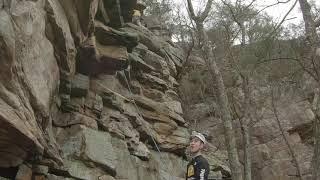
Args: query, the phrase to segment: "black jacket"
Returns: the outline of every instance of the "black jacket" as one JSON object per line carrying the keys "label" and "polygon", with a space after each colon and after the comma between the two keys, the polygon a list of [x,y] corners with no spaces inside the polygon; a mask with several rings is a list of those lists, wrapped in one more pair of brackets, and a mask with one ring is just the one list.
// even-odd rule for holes
{"label": "black jacket", "polygon": [[187,167],[187,169],[186,180],[208,180],[209,170],[209,165],[206,159],[201,155],[200,155],[198,156],[197,156],[190,161]]}

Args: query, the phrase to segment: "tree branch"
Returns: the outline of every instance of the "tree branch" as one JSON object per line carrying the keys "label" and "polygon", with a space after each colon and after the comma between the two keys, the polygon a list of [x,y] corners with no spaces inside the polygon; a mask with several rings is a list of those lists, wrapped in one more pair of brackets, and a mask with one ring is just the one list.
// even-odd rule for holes
{"label": "tree branch", "polygon": [[290,0],[286,0],[288,1],[282,1],[284,2],[279,1],[276,3],[268,5],[263,8],[256,13],[258,14],[264,10],[271,7],[276,5],[290,2]]}
{"label": "tree branch", "polygon": [[319,90],[317,87],[314,91],[314,98],[312,103],[312,107],[311,105],[313,111],[316,112],[317,112],[318,108],[319,94]]}
{"label": "tree branch", "polygon": [[191,18],[195,21],[196,21],[197,17],[195,14],[193,6],[191,0],[187,0],[189,13]]}
{"label": "tree branch", "polygon": [[214,0],[208,0],[204,11],[202,12],[199,18],[199,19],[202,23],[208,15],[210,11],[213,1]]}
{"label": "tree branch", "polygon": [[315,23],[315,27],[319,27],[320,25],[320,18],[316,20]]}
{"label": "tree branch", "polygon": [[223,0],[221,0],[222,3],[227,6],[231,14],[234,21],[240,26],[241,26],[241,24],[239,20],[237,19],[235,14],[230,4],[229,4]]}
{"label": "tree branch", "polygon": [[296,5],[298,1],[299,0],[296,0],[292,6],[289,10],[285,15],[283,18],[275,28],[270,34],[269,37],[270,37],[280,28],[282,24],[286,19],[286,18]]}
{"label": "tree branch", "polygon": [[252,0],[244,9],[245,10],[249,8],[256,0]]}

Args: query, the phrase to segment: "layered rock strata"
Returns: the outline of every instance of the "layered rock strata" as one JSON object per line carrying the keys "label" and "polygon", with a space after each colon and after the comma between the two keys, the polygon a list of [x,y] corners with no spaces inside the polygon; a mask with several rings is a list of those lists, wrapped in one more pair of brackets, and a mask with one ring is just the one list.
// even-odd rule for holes
{"label": "layered rock strata", "polygon": [[185,161],[182,157],[189,138],[189,133],[185,122],[177,89],[178,84],[175,79],[177,71],[181,66],[183,59],[182,51],[147,29],[130,23],[132,11],[136,4],[134,0],[130,1],[84,0],[80,1],[66,0],[57,0],[19,1],[1,0],[0,5],[0,147],[0,177],[6,179],[60,179],[110,180],[117,179],[151,179],[183,179],[184,175]]}

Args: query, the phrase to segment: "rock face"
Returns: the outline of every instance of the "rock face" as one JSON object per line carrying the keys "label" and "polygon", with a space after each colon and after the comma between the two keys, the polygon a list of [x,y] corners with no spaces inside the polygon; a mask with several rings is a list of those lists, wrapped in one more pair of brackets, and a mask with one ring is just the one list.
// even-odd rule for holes
{"label": "rock face", "polygon": [[[60,0],[17,1],[4,0],[0,2],[0,151],[0,178],[31,180],[32,179],[45,179],[54,180],[59,179],[108,180],[121,179],[144,180],[172,179],[183,180],[186,162],[182,157],[189,140],[189,134],[177,92],[178,83],[175,79],[178,69],[182,66],[183,56],[182,50],[147,29],[130,23],[132,9],[136,5],[136,1]],[[162,152],[156,152],[158,147]]]}
{"label": "rock face", "polygon": [[1,126],[1,148],[1,162],[2,166],[10,167],[20,165],[25,159],[34,159],[37,155],[46,154],[61,163],[61,159],[58,153],[58,148],[54,139],[51,138],[51,125],[50,109],[52,105],[54,95],[56,94],[59,80],[59,67],[55,58],[53,46],[45,35],[46,19],[43,2],[23,1],[24,2],[8,1],[4,1],[4,5],[0,11],[1,16],[0,21],[1,67],[0,74],[1,78],[0,82],[1,90],[0,106],[1,106],[0,114],[1,118],[0,122]]}

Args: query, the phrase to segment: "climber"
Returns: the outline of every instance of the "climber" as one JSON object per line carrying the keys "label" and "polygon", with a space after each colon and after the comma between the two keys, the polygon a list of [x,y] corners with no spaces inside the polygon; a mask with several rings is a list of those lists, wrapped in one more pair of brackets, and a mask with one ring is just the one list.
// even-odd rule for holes
{"label": "climber", "polygon": [[188,163],[187,167],[186,180],[208,180],[209,170],[209,166],[208,162],[201,154],[201,152],[207,143],[206,139],[204,135],[198,132],[193,131],[191,135],[191,138],[189,146],[191,155],[192,157],[191,161]]}
{"label": "climber", "polygon": [[141,14],[140,10],[134,9],[133,11],[132,22],[137,25],[139,26],[143,26],[141,24]]}
{"label": "climber", "polygon": [[139,26],[143,26],[141,22],[141,19],[143,15],[143,11],[146,9],[146,5],[144,0],[137,0],[136,3],[135,7],[133,9],[132,19],[132,23],[133,23]]}

